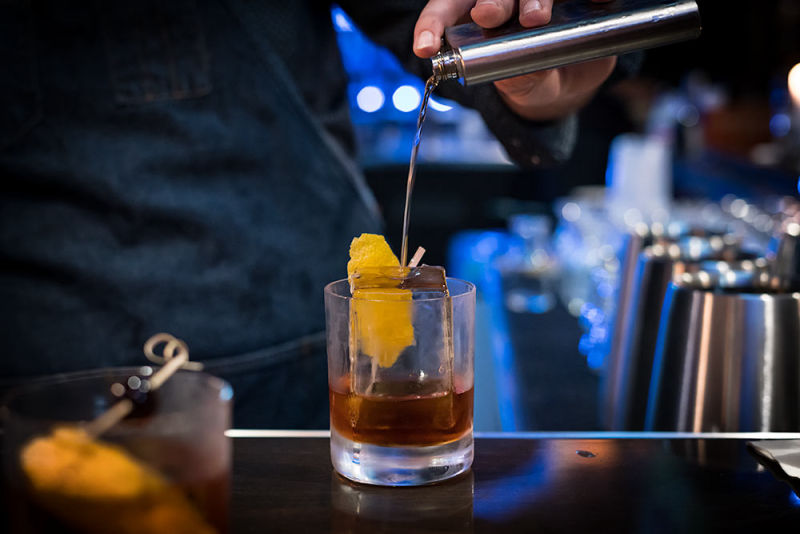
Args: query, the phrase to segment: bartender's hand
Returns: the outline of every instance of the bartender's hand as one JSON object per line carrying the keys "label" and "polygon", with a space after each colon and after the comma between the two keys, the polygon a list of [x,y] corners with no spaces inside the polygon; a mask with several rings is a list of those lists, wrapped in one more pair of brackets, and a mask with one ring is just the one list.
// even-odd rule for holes
{"label": "bartender's hand", "polygon": [[[565,116],[583,106],[611,73],[616,63],[616,57],[600,59],[493,82],[508,106],[519,115],[529,120],[550,120]],[[517,16],[524,27],[534,27],[547,24],[550,20],[553,0],[430,0],[418,19],[414,34],[414,52],[418,57],[427,58],[438,52],[445,27],[471,20],[484,28],[494,28]],[[591,0],[601,3],[609,0]]]}

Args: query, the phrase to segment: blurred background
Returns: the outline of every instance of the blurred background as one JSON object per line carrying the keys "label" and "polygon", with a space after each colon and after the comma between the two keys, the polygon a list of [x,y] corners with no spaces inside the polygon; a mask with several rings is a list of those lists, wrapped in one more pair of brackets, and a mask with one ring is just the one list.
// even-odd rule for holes
{"label": "blurred background", "polygon": [[[638,76],[606,88],[580,114],[580,137],[572,161],[558,168],[529,171],[514,167],[476,113],[434,95],[424,130],[412,207],[411,244],[427,248],[425,263],[445,265],[449,274],[475,281],[479,287],[476,369],[476,429],[482,431],[641,429],[641,423],[616,424],[609,414],[618,348],[613,340],[627,329],[618,316],[625,299],[626,262],[631,236],[685,235],[688,227],[735,236],[739,247],[756,257],[767,256],[786,218],[794,214],[800,174],[800,65],[800,14],[798,0],[765,0],[760,2],[700,0],[703,29],[700,39],[647,52]],[[363,169],[383,211],[389,243],[399,246],[407,167],[423,82],[402,70],[389,52],[372,44],[342,10],[331,11],[350,78],[349,95]],[[646,398],[627,398],[628,403],[646,403]]]}

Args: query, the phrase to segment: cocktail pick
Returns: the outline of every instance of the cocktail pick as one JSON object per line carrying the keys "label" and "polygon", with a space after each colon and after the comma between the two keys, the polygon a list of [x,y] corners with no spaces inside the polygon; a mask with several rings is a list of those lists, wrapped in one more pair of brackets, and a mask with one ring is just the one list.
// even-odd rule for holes
{"label": "cocktail pick", "polygon": [[418,247],[415,253],[411,259],[408,263],[408,267],[413,268],[417,266],[422,257],[426,251],[423,247]]}
{"label": "cocktail pick", "polygon": [[[155,391],[159,388],[180,368],[199,370],[203,366],[198,362],[190,362],[188,348],[185,342],[167,333],[159,333],[148,339],[143,348],[146,357],[152,362],[165,364],[148,380],[149,386],[148,393]],[[96,438],[103,434],[131,413],[134,407],[133,401],[128,398],[123,398],[99,416],[87,424],[84,429],[89,436]],[[155,348],[163,342],[164,346],[161,357],[155,353]]]}

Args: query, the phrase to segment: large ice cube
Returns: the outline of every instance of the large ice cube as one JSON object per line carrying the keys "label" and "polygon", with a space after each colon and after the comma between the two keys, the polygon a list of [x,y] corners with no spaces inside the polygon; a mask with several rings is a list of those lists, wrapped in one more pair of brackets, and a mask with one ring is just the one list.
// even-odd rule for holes
{"label": "large ice cube", "polygon": [[448,391],[452,388],[452,332],[451,305],[444,268],[424,265],[412,268],[391,267],[365,268],[351,275],[350,280],[353,298],[351,309],[351,390],[357,394],[381,395],[381,383],[403,383],[416,382],[419,386],[432,380],[444,385]]}
{"label": "large ice cube", "polygon": [[444,268],[439,266],[422,265],[414,268],[402,267],[376,267],[364,268],[354,273],[350,278],[351,290],[355,299],[357,290],[399,289],[409,290],[414,294],[414,298],[434,298],[438,296],[449,296]]}
{"label": "large ice cube", "polygon": [[426,298],[445,297],[449,296],[444,267],[436,266],[421,265],[421,266],[409,269],[401,285],[402,288],[411,290],[414,294],[416,298]]}

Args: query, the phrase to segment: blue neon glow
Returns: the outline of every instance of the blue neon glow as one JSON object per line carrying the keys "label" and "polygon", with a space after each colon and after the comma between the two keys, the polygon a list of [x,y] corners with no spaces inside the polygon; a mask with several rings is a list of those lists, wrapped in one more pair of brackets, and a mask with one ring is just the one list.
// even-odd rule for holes
{"label": "blue neon glow", "polygon": [[385,98],[383,91],[379,88],[375,86],[368,85],[359,90],[356,97],[357,104],[360,109],[368,113],[371,113],[379,110],[384,106]]}
{"label": "blue neon glow", "polygon": [[395,108],[403,112],[409,112],[417,109],[421,101],[421,96],[418,89],[410,85],[402,85],[397,88],[393,94],[392,99]]}
{"label": "blue neon glow", "polygon": [[584,334],[579,338],[578,349],[579,353],[585,356],[588,356],[592,348],[592,342],[588,334]]}
{"label": "blue neon glow", "polygon": [[797,187],[799,193],[800,191],[800,177],[798,177],[798,183]]}
{"label": "blue neon glow", "polygon": [[495,520],[508,517],[516,510],[522,509],[536,499],[540,493],[546,489],[550,478],[553,476],[554,464],[548,462],[549,450],[535,456],[530,461],[506,476],[499,479],[487,482],[483,485],[481,498],[474,501],[474,516],[482,519]]}
{"label": "blue neon glow", "polygon": [[490,307],[490,321],[491,339],[495,362],[495,369],[501,426],[503,430],[512,431],[518,430],[523,426],[520,420],[517,386],[517,377],[514,372],[515,366],[514,360],[515,356],[509,333],[509,329],[502,306],[501,288],[497,287],[495,295],[486,297]]}
{"label": "blue neon glow", "polygon": [[465,231],[455,236],[450,243],[448,270],[453,276],[473,281],[477,287],[479,297],[485,302],[488,312],[488,334],[491,354],[493,361],[494,380],[500,428],[504,431],[513,432],[524,427],[525,417],[521,406],[515,372],[515,354],[511,341],[504,306],[500,275],[494,265],[494,259],[506,252],[509,245],[508,233],[490,230],[488,231]]}
{"label": "blue neon glow", "polygon": [[800,496],[797,495],[794,491],[790,491],[790,501],[794,507],[800,507]]}
{"label": "blue neon glow", "polygon": [[335,26],[338,31],[346,32],[350,32],[354,31],[353,27],[349,19],[340,7],[335,7],[331,9],[333,21]]}
{"label": "blue neon glow", "polygon": [[587,356],[587,365],[593,370],[598,370],[602,368],[604,363],[606,352],[604,349],[592,349]]}

